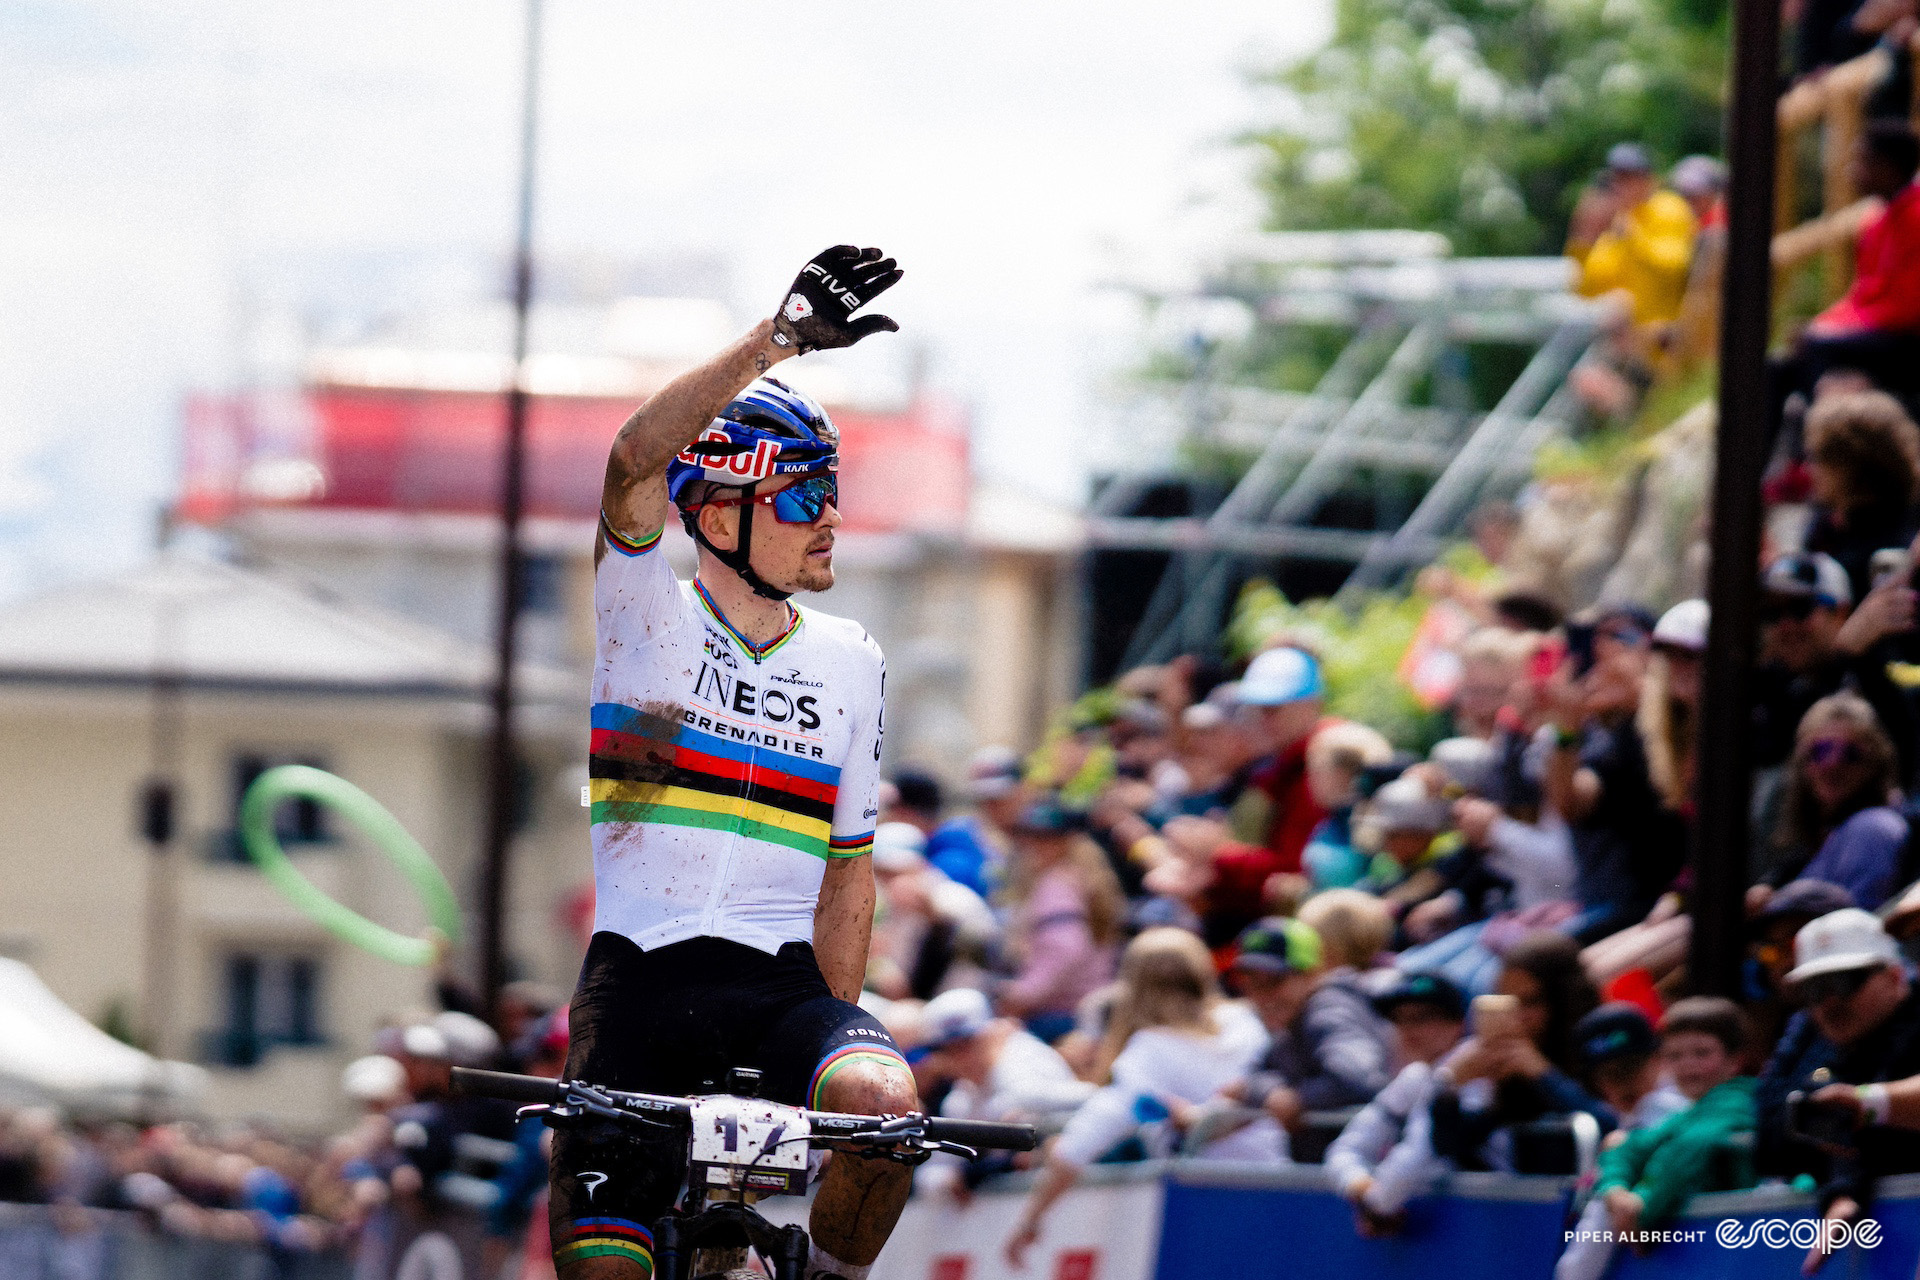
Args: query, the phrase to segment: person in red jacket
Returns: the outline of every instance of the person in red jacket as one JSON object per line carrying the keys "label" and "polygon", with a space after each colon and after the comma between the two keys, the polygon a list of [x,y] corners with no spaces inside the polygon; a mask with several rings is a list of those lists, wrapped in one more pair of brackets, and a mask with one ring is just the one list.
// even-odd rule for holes
{"label": "person in red jacket", "polygon": [[1307,841],[1327,813],[1315,797],[1308,781],[1306,763],[1308,743],[1324,722],[1324,683],[1319,662],[1305,650],[1281,645],[1256,656],[1238,686],[1236,702],[1256,712],[1269,755],[1254,768],[1247,788],[1264,802],[1253,805],[1253,816],[1261,830],[1260,844],[1226,844],[1214,853],[1210,913],[1239,926],[1268,913],[1266,894],[1269,880],[1277,874],[1299,874]]}
{"label": "person in red jacket", "polygon": [[1920,185],[1913,180],[1920,165],[1920,141],[1903,119],[1881,119],[1868,122],[1850,162],[1850,178],[1860,194],[1885,200],[1885,207],[1863,226],[1856,244],[1854,280],[1847,293],[1809,324],[1795,352],[1778,366],[1777,404],[1796,391],[1811,401],[1815,384],[1828,371],[1851,368],[1865,374],[1883,389],[1909,400],[1920,388],[1914,372],[1920,357]]}

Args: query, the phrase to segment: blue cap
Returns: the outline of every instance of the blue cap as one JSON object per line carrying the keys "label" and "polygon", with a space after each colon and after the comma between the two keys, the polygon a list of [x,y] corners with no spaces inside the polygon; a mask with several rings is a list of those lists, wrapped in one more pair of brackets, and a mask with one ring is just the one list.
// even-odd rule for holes
{"label": "blue cap", "polygon": [[1237,699],[1244,706],[1279,706],[1319,696],[1325,692],[1319,662],[1303,650],[1289,647],[1280,647],[1265,651],[1254,658],[1238,684]]}

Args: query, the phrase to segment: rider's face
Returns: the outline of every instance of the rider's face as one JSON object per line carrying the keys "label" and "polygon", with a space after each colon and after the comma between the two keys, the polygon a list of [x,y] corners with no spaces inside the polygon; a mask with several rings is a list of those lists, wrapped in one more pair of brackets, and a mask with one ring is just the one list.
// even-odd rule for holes
{"label": "rider's face", "polygon": [[[762,503],[755,508],[751,532],[751,563],[756,573],[776,590],[818,592],[828,590],[835,582],[832,559],[835,531],[842,521],[835,505],[825,505],[819,519],[810,524],[784,524],[776,518],[770,506]],[[733,548],[739,529],[739,507],[709,508],[702,513],[707,538],[723,549]],[[764,482],[756,491],[756,498],[767,496],[805,478],[790,476]]]}

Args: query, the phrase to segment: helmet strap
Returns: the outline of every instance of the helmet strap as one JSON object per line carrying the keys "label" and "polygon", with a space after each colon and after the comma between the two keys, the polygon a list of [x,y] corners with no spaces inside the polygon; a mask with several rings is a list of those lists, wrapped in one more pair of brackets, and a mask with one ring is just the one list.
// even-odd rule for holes
{"label": "helmet strap", "polygon": [[722,564],[733,571],[759,596],[778,602],[787,601],[793,593],[776,589],[766,582],[755,572],[750,563],[751,533],[757,481],[743,487],[743,500],[736,507],[740,514],[736,546],[733,550],[721,550],[709,540],[699,526],[698,511],[680,510],[683,523],[697,544],[710,553]]}

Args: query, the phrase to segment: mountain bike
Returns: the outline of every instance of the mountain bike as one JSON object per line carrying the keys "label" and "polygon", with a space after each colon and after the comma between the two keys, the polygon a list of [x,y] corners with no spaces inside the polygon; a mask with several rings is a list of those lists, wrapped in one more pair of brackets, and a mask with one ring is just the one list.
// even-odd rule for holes
{"label": "mountain bike", "polygon": [[973,1160],[985,1149],[1031,1151],[1038,1141],[1033,1126],[949,1119],[921,1114],[874,1116],[806,1110],[758,1098],[761,1072],[738,1067],[728,1073],[725,1092],[689,1098],[604,1089],[585,1081],[566,1081],[456,1067],[452,1073],[454,1091],[522,1103],[520,1117],[537,1116],[554,1128],[600,1121],[651,1139],[664,1129],[680,1129],[689,1136],[687,1186],[678,1205],[652,1225],[655,1280],[761,1280],[761,1273],[744,1269],[749,1248],[771,1267],[772,1280],[802,1280],[811,1241],[800,1226],[775,1226],[752,1207],[763,1196],[804,1194],[810,1175],[809,1151],[817,1149],[856,1153],[915,1165],[937,1151]]}

